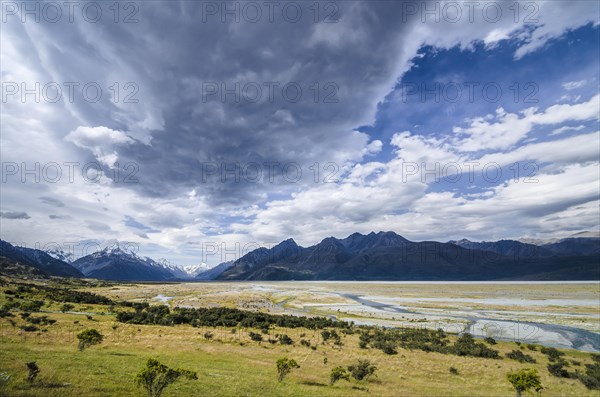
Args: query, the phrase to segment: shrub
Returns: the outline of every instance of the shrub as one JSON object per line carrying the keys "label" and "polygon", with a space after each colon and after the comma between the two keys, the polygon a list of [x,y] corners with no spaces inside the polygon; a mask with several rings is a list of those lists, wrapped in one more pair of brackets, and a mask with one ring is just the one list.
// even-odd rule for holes
{"label": "shrub", "polygon": [[212,332],[208,331],[204,333],[203,336],[206,340],[211,340],[213,337],[214,336]]}
{"label": "shrub", "polygon": [[39,312],[42,306],[44,306],[45,302],[40,300],[35,300],[31,301],[26,301],[21,303],[20,305],[20,309],[24,311],[31,312]]}
{"label": "shrub", "polygon": [[276,365],[278,373],[278,381],[280,382],[290,373],[292,369],[300,367],[294,359],[289,359],[285,357],[283,358],[278,359]]}
{"label": "shrub", "polygon": [[39,330],[39,328],[33,325],[27,325],[23,326],[20,326],[19,328],[26,332],[34,332]]}
{"label": "shrub", "polygon": [[291,345],[293,344],[293,340],[286,334],[283,334],[279,336],[279,343],[283,345]]}
{"label": "shrub", "polygon": [[13,314],[9,311],[10,309],[5,308],[7,307],[4,307],[0,308],[0,318],[11,317],[13,317]]}
{"label": "shrub", "polygon": [[377,367],[371,364],[369,360],[365,360],[359,359],[357,363],[353,365],[348,366],[348,370],[354,379],[358,381],[365,380],[372,376],[376,372]]}
{"label": "shrub", "polygon": [[485,340],[484,341],[489,344],[492,345],[496,345],[497,343],[495,339],[491,337],[487,337],[483,339]]}
{"label": "shrub", "polygon": [[381,347],[381,349],[384,353],[389,355],[393,355],[397,354],[397,350],[396,350],[394,345],[390,343],[386,343],[385,345]]}
{"label": "shrub", "polygon": [[450,367],[449,370],[450,373],[454,375],[458,375],[459,373],[458,369],[454,367]]}
{"label": "shrub", "polygon": [[165,388],[183,376],[190,380],[196,380],[197,376],[196,372],[180,369],[172,369],[154,359],[148,359],[146,366],[136,375],[135,380],[138,387],[143,387],[147,392],[149,397],[160,397],[162,394]]}
{"label": "shrub", "polygon": [[522,392],[527,392],[532,389],[539,393],[543,388],[541,384],[540,378],[536,370],[531,368],[526,368],[520,370],[516,372],[511,372],[506,375],[508,380],[512,385],[516,392],[516,397],[520,397],[522,394]]}
{"label": "shrub", "polygon": [[117,312],[117,321],[134,324],[172,325],[177,324],[189,324],[195,327],[214,327],[218,326],[227,327],[258,328],[267,333],[271,326],[290,328],[324,329],[325,327],[334,328],[345,328],[350,327],[348,323],[321,317],[305,317],[286,315],[277,315],[222,307],[200,308],[187,308],[177,307],[171,310],[167,305],[150,306],[147,304],[123,303],[120,304],[136,308],[135,312]]}
{"label": "shrub", "polygon": [[537,346],[533,344],[527,344],[527,348],[532,351],[537,351]]}
{"label": "shrub", "polygon": [[66,303],[61,306],[61,311],[64,313],[72,310],[76,307],[74,305],[67,303]]}
{"label": "shrub", "polygon": [[600,389],[600,380],[597,379],[599,378],[595,378],[586,374],[581,374],[580,376],[579,374],[579,379],[585,387],[592,390],[596,390]]}
{"label": "shrub", "polygon": [[27,382],[31,383],[34,382],[35,378],[36,378],[40,371],[39,367],[37,366],[36,362],[27,362],[26,364],[27,370],[28,368]]}
{"label": "shrub", "polygon": [[551,347],[542,347],[540,351],[544,354],[548,356],[549,361],[553,362],[557,361],[560,357],[565,355],[565,353],[559,351],[555,348]]}
{"label": "shrub", "polygon": [[251,332],[250,331],[249,336],[252,341],[261,342],[263,340],[262,335],[257,333]]}
{"label": "shrub", "polygon": [[349,377],[350,375],[345,368],[339,366],[332,369],[330,375],[330,385],[332,385],[338,381],[339,380],[344,380],[349,381]]}
{"label": "shrub", "polygon": [[512,351],[506,354],[506,357],[511,359],[516,360],[522,363],[526,362],[529,363],[536,363],[536,361],[532,356],[525,354],[520,350],[512,350]]}
{"label": "shrub", "polygon": [[83,351],[84,349],[93,345],[99,344],[103,341],[103,336],[100,332],[95,329],[88,329],[81,332],[77,335],[79,342],[78,346],[80,351]]}
{"label": "shrub", "polygon": [[483,344],[481,343],[476,343],[472,335],[468,333],[464,333],[464,334],[460,336],[450,350],[454,354],[461,356],[468,356],[477,357],[492,358],[496,359],[500,358],[498,351],[491,349]]}
{"label": "shrub", "polygon": [[592,354],[593,364],[585,364],[586,370],[585,374],[578,374],[578,377],[583,384],[589,389],[595,390],[600,388],[600,355],[596,354]]}
{"label": "shrub", "polygon": [[300,344],[304,346],[309,347],[311,346],[311,344],[308,340],[302,339],[300,340]]}
{"label": "shrub", "polygon": [[566,363],[564,361],[560,360],[558,361],[553,363],[549,363],[547,366],[549,373],[556,377],[558,377],[569,378],[570,376],[568,372],[564,367]]}
{"label": "shrub", "polygon": [[31,324],[40,325],[51,325],[57,322],[53,319],[50,319],[46,316],[41,316],[37,317],[33,316],[28,316],[28,317],[24,319]]}

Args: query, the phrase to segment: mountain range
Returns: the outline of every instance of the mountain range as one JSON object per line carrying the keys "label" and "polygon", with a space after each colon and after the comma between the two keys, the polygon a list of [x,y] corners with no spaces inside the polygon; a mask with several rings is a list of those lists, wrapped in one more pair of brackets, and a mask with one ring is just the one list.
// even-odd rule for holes
{"label": "mountain range", "polygon": [[465,239],[443,243],[434,241],[413,242],[393,232],[372,232],[366,235],[355,233],[343,239],[329,237],[310,247],[299,246],[293,239],[287,239],[270,249],[262,247],[252,251],[235,261],[222,263],[212,268],[205,264],[177,266],[164,259],[154,260],[148,257],[142,257],[130,250],[114,245],[75,260],[71,255],[58,250],[45,251],[15,246],[0,240],[0,272],[17,273],[31,277],[47,276],[84,277],[123,281],[188,281],[235,280],[600,280],[600,235],[595,232],[584,232],[561,239],[539,240],[503,240],[488,242],[476,242]]}
{"label": "mountain range", "polygon": [[515,279],[600,280],[600,237],[572,237],[540,245],[529,244],[514,240],[503,240],[495,242],[472,242],[468,240],[452,241],[445,243],[432,241],[412,242],[393,232],[373,232],[366,235],[355,233],[343,239],[330,237],[311,247],[300,247],[291,238],[270,249],[260,248],[251,252],[234,262],[232,267],[221,274],[217,279],[224,280],[492,280]]}
{"label": "mountain range", "polygon": [[8,265],[15,266],[21,269],[25,269],[29,268],[33,274],[37,274],[47,276],[72,277],[85,277],[82,273],[68,263],[56,258],[41,250],[29,248],[14,246],[0,239],[0,258],[2,258],[2,269],[6,271]]}

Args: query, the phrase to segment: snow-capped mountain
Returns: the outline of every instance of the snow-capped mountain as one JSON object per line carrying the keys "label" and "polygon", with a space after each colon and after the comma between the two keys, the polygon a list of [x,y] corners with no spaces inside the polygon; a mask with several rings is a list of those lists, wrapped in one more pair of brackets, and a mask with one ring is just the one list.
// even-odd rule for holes
{"label": "snow-capped mountain", "polygon": [[46,253],[52,257],[70,264],[75,260],[74,254],[71,252],[66,252],[61,249],[57,248],[55,249],[47,250]]}
{"label": "snow-capped mountain", "polygon": [[160,258],[156,263],[160,266],[169,271],[173,274],[175,278],[184,280],[189,279],[193,279],[198,275],[210,269],[210,268],[206,263],[202,263],[194,265],[179,266],[174,264],[163,258]]}
{"label": "snow-capped mountain", "polygon": [[198,275],[207,271],[211,269],[211,267],[207,265],[208,264],[202,262],[202,263],[194,265],[189,265],[183,266],[183,269],[187,274],[189,278],[194,278],[198,276]]}
{"label": "snow-capped mountain", "polygon": [[205,262],[196,265],[180,266],[176,265],[163,258],[157,260],[147,257],[140,256],[132,250],[125,247],[121,247],[118,243],[113,245],[79,259],[73,262],[73,266],[82,272],[85,276],[103,279],[135,281],[133,280],[144,281],[187,280],[193,279],[210,268]]}
{"label": "snow-capped mountain", "polygon": [[73,266],[75,267],[88,277],[103,279],[134,281],[132,280],[145,281],[159,281],[170,280],[180,278],[175,273],[178,268],[167,261],[158,262],[148,257],[141,257],[131,250],[116,245],[101,250],[81,258],[73,262]]}

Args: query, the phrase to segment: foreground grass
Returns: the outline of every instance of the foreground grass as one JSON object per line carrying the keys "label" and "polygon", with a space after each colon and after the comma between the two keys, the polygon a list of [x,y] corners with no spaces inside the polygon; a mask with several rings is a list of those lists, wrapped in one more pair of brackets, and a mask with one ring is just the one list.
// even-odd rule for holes
{"label": "foreground grass", "polygon": [[[357,335],[345,335],[341,349],[319,343],[316,350],[299,345],[299,333],[306,333],[305,338],[316,342],[318,335],[306,330],[275,330],[271,333],[287,333],[297,342],[292,347],[252,342],[240,331],[233,335],[230,328],[213,329],[215,339],[208,341],[203,338],[204,329],[183,326],[165,327],[116,324],[112,315],[96,316],[91,320],[82,315],[56,313],[49,315],[59,321],[42,335],[16,331],[3,319],[0,356],[0,372],[7,372],[12,378],[0,393],[9,396],[144,396],[143,392],[135,387],[133,378],[149,357],[153,357],[169,366],[189,369],[198,373],[198,381],[180,381],[166,390],[165,396],[465,396],[510,396],[515,394],[504,377],[508,371],[523,367],[535,367],[541,373],[545,396],[597,396],[597,391],[589,391],[576,379],[561,379],[550,376],[546,369],[547,358],[538,351],[526,351],[537,359],[537,364],[521,364],[509,359],[497,360],[462,357],[400,349],[397,355],[386,355],[380,351],[359,349]],[[350,364],[358,358],[369,358],[378,368],[377,377],[367,382],[341,382],[332,387],[328,385],[329,372],[334,366]],[[81,352],[77,351],[76,331],[95,327],[106,336],[102,344]],[[275,364],[277,359],[285,356],[296,359],[302,367],[292,372],[283,383],[277,382]],[[37,382],[32,385],[25,383],[27,361],[36,361],[41,369]],[[567,358],[590,363],[588,354],[569,350]],[[517,347],[514,343],[500,343],[495,346],[503,354]],[[448,373],[451,365],[459,370],[459,376]]]}
{"label": "foreground grass", "polygon": [[[398,355],[387,355],[379,350],[358,348],[358,334],[342,335],[343,346],[323,344],[318,330],[272,328],[261,343],[251,341],[248,334],[260,330],[227,328],[194,328],[188,325],[168,326],[118,324],[106,305],[76,304],[71,313],[60,313],[61,303],[47,301],[42,313],[33,313],[32,317],[44,315],[57,321],[54,325],[40,326],[46,332],[25,332],[18,327],[27,324],[15,310],[14,317],[0,319],[0,373],[4,372],[12,377],[7,383],[0,382],[0,396],[71,396],[84,397],[107,396],[145,396],[144,392],[136,388],[133,379],[149,358],[155,358],[170,367],[188,369],[198,373],[198,381],[181,380],[166,389],[165,396],[409,396],[514,396],[514,391],[506,379],[507,372],[521,368],[536,368],[540,374],[545,396],[597,396],[597,391],[588,390],[577,379],[555,378],[545,369],[549,359],[539,351],[523,350],[538,361],[534,364],[524,364],[505,358],[498,360],[429,353],[418,350],[398,349]],[[375,378],[361,382],[341,382],[329,387],[329,373],[333,367],[351,365],[359,359],[368,359],[378,367]],[[106,337],[100,345],[78,352],[76,333],[89,328],[96,328]],[[301,365],[282,382],[277,381],[276,360],[282,357],[293,358]],[[567,360],[577,360],[581,365],[569,367],[570,371],[583,370],[586,363],[591,363],[590,354],[565,350]],[[25,362],[36,361],[41,371],[33,385],[25,381],[27,371]],[[296,342],[290,346],[269,343],[265,340],[283,332]],[[503,355],[520,347],[511,342],[500,342],[492,347]],[[308,340],[316,349],[300,345],[300,339]],[[212,332],[213,340],[204,339],[205,332]],[[0,288],[0,304],[7,299]],[[458,375],[450,374],[450,366],[458,369]]]}

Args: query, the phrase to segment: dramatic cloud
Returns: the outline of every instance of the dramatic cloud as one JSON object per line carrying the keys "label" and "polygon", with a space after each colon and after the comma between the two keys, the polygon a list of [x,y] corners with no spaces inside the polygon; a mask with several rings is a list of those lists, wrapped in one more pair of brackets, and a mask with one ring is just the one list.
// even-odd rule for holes
{"label": "dramatic cloud", "polygon": [[[593,62],[578,61],[580,53],[552,47],[574,32],[587,31],[589,44],[581,54],[597,53],[598,9],[594,1],[547,1],[519,3],[517,15],[512,1],[476,5],[472,12],[461,2],[342,1],[333,15],[322,2],[317,16],[311,2],[281,2],[272,18],[265,7],[258,22],[221,14],[223,8],[242,7],[244,3],[217,3],[221,9],[214,15],[206,12],[205,2],[137,2],[136,23],[115,22],[106,2],[103,17],[95,24],[78,17],[49,24],[8,15],[1,34],[3,97],[1,151],[3,161],[1,198],[3,239],[32,243],[120,240],[138,243],[145,254],[167,257],[179,263],[205,261],[214,264],[225,257],[199,258],[206,253],[205,243],[230,245],[275,242],[290,236],[309,245],[328,235],[342,236],[356,231],[393,230],[414,238],[441,238],[467,230],[474,237],[550,234],[577,227],[599,227],[590,188],[597,163],[598,75]],[[491,59],[503,50],[511,61],[495,64],[489,74],[519,76],[522,71],[537,71],[536,85],[543,86],[544,72],[551,69],[557,89],[540,93],[540,103],[524,103],[506,95],[490,109],[479,104],[446,104],[439,113],[422,114],[398,100],[402,78],[410,71],[438,83],[450,82],[456,75],[439,76],[417,62],[424,52],[442,58],[436,70],[445,70],[444,63],[456,65],[463,77],[483,81],[486,75],[471,75],[470,59],[482,54]],[[538,185],[519,184],[528,174],[492,181],[437,182],[444,164],[469,162],[496,163],[505,169],[521,161],[537,162]],[[415,116],[414,123],[397,128],[394,123],[397,116]],[[291,21],[283,8],[302,7],[301,18]],[[552,55],[553,64],[533,58],[546,51]],[[536,211],[534,196],[544,204]],[[399,106],[382,111],[392,101]]]}
{"label": "dramatic cloud", "polygon": [[11,219],[28,219],[31,217],[25,212],[10,212],[6,211],[8,212],[0,212],[0,218]]}

